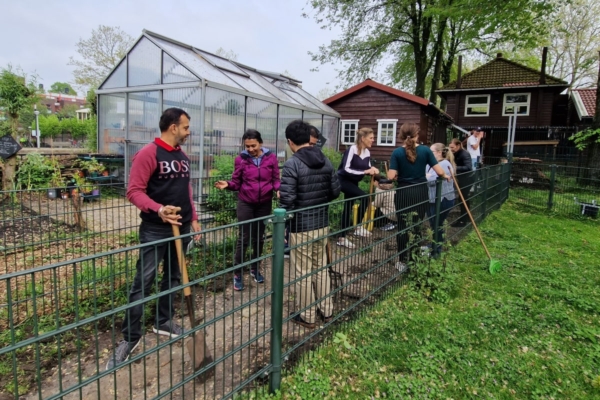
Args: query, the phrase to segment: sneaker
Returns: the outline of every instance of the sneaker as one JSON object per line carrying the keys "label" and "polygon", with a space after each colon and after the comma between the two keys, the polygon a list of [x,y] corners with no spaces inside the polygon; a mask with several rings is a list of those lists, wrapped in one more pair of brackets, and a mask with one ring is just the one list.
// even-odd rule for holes
{"label": "sneaker", "polygon": [[401,274],[408,270],[408,266],[404,263],[399,261],[400,262],[396,262],[395,267],[399,272]]}
{"label": "sneaker", "polygon": [[337,244],[339,246],[346,247],[350,249],[352,249],[355,247],[354,244],[344,237],[345,238],[342,238],[338,239]]}
{"label": "sneaker", "polygon": [[451,227],[464,227],[466,226],[466,222],[458,220],[450,224]]}
{"label": "sneaker", "polygon": [[286,247],[284,251],[284,258],[289,259],[290,257],[290,248],[288,247]]}
{"label": "sneaker", "polygon": [[392,223],[389,223],[384,226],[380,228],[380,230],[385,231],[391,231],[395,229],[396,229],[396,225]]}
{"label": "sneaker", "polygon": [[234,274],[233,280],[233,284],[234,290],[239,291],[240,291],[244,289],[244,286],[241,274]]}
{"label": "sneaker", "polygon": [[372,233],[368,231],[368,230],[361,226],[362,227],[358,227],[354,232],[354,236],[363,237],[369,237],[373,234]]}
{"label": "sneaker", "polygon": [[106,366],[106,370],[110,370],[128,360],[130,355],[138,346],[140,342],[140,338],[137,341],[129,342],[122,340],[118,345],[113,354],[109,359]]}
{"label": "sneaker", "polygon": [[171,321],[168,321],[158,327],[153,326],[153,332],[157,334],[172,337],[176,337],[180,336],[184,334],[184,329],[179,325]]}
{"label": "sneaker", "polygon": [[[295,315],[294,315],[290,321],[299,325],[300,325],[309,329],[313,329],[316,327],[316,323],[310,323],[304,320],[300,315],[301,314],[297,314]],[[292,315],[294,314],[293,312],[289,314]]]}
{"label": "sneaker", "polygon": [[264,283],[264,278],[260,272],[261,271],[256,270],[252,270],[251,269],[250,274],[253,278],[255,282],[260,283]]}
{"label": "sneaker", "polygon": [[317,309],[317,314],[321,319],[323,322],[324,323],[329,323],[333,318],[333,314],[327,317],[323,315],[323,314],[320,309]]}

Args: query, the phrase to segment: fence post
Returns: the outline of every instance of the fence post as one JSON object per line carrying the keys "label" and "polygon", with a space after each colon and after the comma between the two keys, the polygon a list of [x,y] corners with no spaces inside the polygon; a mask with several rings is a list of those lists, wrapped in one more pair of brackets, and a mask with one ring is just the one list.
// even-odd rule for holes
{"label": "fence post", "polygon": [[443,179],[439,177],[436,180],[436,186],[435,209],[434,228],[433,239],[432,254],[438,254],[438,246],[441,246],[441,243],[438,243],[438,232],[440,228],[439,224],[440,218],[441,209],[442,189]]}
{"label": "fence post", "polygon": [[482,216],[482,220],[486,219],[487,213],[488,189],[488,177],[489,167],[485,167],[481,169],[481,172],[483,176],[483,199]]}
{"label": "fence post", "polygon": [[272,368],[269,378],[269,392],[274,393],[279,390],[281,382],[282,348],[282,330],[283,308],[283,287],[284,279],[283,275],[284,263],[284,245],[286,210],[281,208],[274,209],[273,228],[273,251],[272,278],[271,324],[270,355],[270,361]]}
{"label": "fence post", "polygon": [[503,199],[502,203],[504,203],[509,199],[510,180],[513,163],[511,159],[509,162],[503,165],[505,170],[503,174],[504,175],[505,195]]}
{"label": "fence post", "polygon": [[551,167],[551,171],[550,184],[548,202],[547,207],[548,205],[548,210],[551,211],[553,207],[553,199],[555,188],[555,182],[557,166],[558,165],[554,164]]}

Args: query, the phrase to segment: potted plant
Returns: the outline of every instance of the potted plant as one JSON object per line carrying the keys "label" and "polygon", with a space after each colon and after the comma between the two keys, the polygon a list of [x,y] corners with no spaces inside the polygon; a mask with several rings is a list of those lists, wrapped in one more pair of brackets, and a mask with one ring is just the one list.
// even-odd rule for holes
{"label": "potted plant", "polygon": [[91,157],[90,160],[79,160],[79,165],[81,169],[86,171],[89,176],[94,177],[101,176],[106,169],[106,168],[103,164],[99,162],[93,157]]}
{"label": "potted plant", "polygon": [[64,189],[65,183],[61,173],[60,165],[56,159],[52,158],[49,162],[49,165],[52,171],[48,184],[47,194],[49,198],[53,199],[58,198],[61,194],[62,190]]}

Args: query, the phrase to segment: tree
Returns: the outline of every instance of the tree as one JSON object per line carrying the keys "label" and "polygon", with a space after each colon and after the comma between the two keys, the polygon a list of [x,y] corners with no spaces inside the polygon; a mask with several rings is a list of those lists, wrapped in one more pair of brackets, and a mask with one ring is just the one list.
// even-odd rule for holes
{"label": "tree", "polygon": [[554,1],[523,0],[506,0],[490,6],[489,0],[314,0],[310,3],[316,11],[315,17],[318,23],[329,22],[323,26],[335,25],[343,29],[341,38],[319,48],[318,52],[311,54],[313,60],[322,64],[342,61],[346,68],[340,72],[343,86],[348,86],[375,74],[381,76],[384,83],[401,86],[424,98],[429,85],[429,99],[435,102],[437,98],[436,90],[440,82],[445,83],[450,81],[453,65],[460,52],[477,51],[490,54],[499,43],[510,42],[518,46],[528,47],[537,42],[537,37],[546,31],[546,16],[552,11]]}
{"label": "tree", "polygon": [[97,97],[94,89],[91,89],[87,92],[86,101],[87,104],[90,109],[91,115],[97,115]]}
{"label": "tree", "polygon": [[[52,84],[50,88],[50,92],[57,93],[62,93],[77,96],[77,92],[73,89],[69,83],[63,82],[56,82]],[[65,93],[65,89],[69,90]]]}
{"label": "tree", "polygon": [[80,38],[76,45],[78,53],[82,60],[71,57],[68,64],[76,67],[74,74],[76,84],[87,87],[97,88],[103,80],[116,65],[125,55],[127,51],[133,44],[134,40],[130,35],[123,31],[118,27],[112,27],[100,25],[97,29],[92,31],[90,38],[85,40]]}
{"label": "tree", "polygon": [[573,0],[560,5],[555,14],[555,29],[551,30],[549,52],[550,74],[565,80],[573,87],[592,85],[597,79],[597,69],[598,61],[596,52],[600,47],[600,3],[596,0]]}
{"label": "tree", "polygon": [[236,53],[232,50],[226,51],[223,47],[219,47],[215,53],[217,55],[232,61],[237,61],[238,59],[238,54]]}
{"label": "tree", "polygon": [[315,97],[321,101],[333,96],[335,93],[335,91],[330,88],[326,87],[319,90]]}

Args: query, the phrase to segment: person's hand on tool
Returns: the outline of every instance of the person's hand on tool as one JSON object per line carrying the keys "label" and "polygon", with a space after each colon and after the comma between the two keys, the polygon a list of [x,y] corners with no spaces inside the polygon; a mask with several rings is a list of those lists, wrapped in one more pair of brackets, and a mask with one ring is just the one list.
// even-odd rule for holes
{"label": "person's hand on tool", "polygon": [[169,223],[173,225],[182,225],[179,221],[182,217],[176,213],[180,210],[180,207],[171,206],[170,204],[165,206],[161,206],[159,210],[158,209],[158,214],[162,221],[166,223]]}
{"label": "person's hand on tool", "polygon": [[194,241],[198,242],[199,241],[201,240],[202,236],[200,233],[201,232],[201,228],[200,225],[197,220],[196,221],[192,221],[191,224],[192,231],[198,233],[197,235],[194,235]]}

